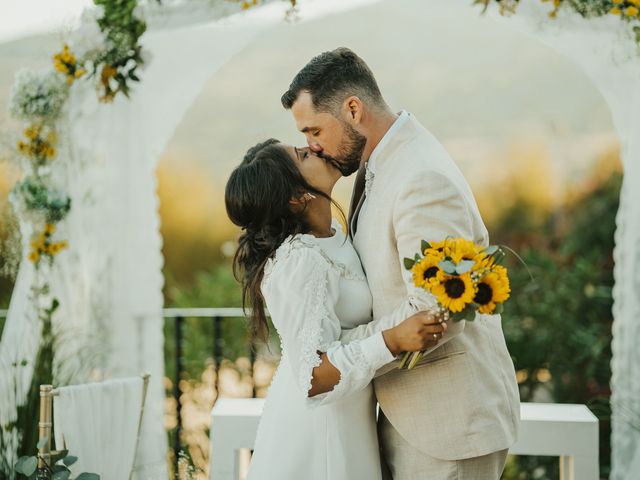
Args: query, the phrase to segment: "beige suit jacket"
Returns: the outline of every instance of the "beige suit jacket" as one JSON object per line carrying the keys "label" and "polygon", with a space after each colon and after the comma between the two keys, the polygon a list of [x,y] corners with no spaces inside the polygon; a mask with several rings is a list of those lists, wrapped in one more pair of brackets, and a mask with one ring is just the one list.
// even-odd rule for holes
{"label": "beige suit jacket", "polygon": [[[488,234],[468,183],[437,139],[410,115],[377,154],[375,175],[363,214],[357,217],[357,230],[352,241],[362,261],[373,298],[373,322],[342,332],[342,342],[366,337],[377,331],[390,328],[417,311],[435,305],[433,296],[413,286],[410,273],[403,267],[403,258],[412,257],[419,251],[421,239],[436,241],[450,236],[466,238],[488,246]],[[382,369],[374,381],[375,392],[381,408],[393,426],[414,447],[435,458],[453,460],[480,456],[510,447],[516,440],[519,417],[519,396],[513,364],[505,343],[500,315],[477,315],[473,322],[450,323],[444,337],[413,370],[397,370],[397,361]],[[356,214],[363,204],[361,199],[356,208]]]}

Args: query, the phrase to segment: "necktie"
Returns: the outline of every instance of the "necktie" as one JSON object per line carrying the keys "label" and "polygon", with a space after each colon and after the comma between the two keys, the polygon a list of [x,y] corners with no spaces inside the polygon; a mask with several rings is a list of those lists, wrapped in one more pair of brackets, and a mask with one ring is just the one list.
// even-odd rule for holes
{"label": "necktie", "polygon": [[373,173],[367,168],[368,164],[366,162],[358,171],[354,185],[354,190],[351,201],[349,219],[349,223],[352,237],[356,233],[358,217],[367,194],[369,194],[373,180]]}

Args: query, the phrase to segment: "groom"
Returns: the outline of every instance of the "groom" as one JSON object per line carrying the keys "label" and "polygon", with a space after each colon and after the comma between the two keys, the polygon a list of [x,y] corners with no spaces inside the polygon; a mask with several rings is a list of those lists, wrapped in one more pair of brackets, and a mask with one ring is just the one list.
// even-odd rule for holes
{"label": "groom", "polygon": [[[372,72],[361,58],[346,47],[316,55],[296,76],[282,98],[283,107],[291,110],[298,128],[306,136],[309,147],[348,176],[357,172],[349,216],[350,231],[354,245],[361,259],[373,297],[373,321],[342,333],[342,342],[359,339],[396,325],[411,314],[434,305],[434,296],[413,286],[410,273],[403,268],[403,258],[415,256],[422,240],[437,241],[450,237],[463,237],[485,246],[489,244],[488,235],[470,188],[460,171],[439,142],[408,112],[393,113],[384,100]],[[519,396],[513,365],[504,340],[500,316],[478,314],[473,322],[452,323],[439,343],[411,370],[397,370],[397,360],[378,372],[374,386],[380,409],[378,427],[383,460],[394,480],[442,479],[497,480],[502,473],[509,447],[515,442],[519,417]],[[400,353],[394,345],[386,345],[395,356]],[[460,292],[448,292],[453,298]]]}

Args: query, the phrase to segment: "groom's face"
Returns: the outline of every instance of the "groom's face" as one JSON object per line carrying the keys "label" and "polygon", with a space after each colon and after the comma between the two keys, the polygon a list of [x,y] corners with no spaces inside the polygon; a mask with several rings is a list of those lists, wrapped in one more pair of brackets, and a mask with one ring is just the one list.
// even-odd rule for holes
{"label": "groom's face", "polygon": [[358,132],[345,119],[337,118],[332,114],[325,112],[318,112],[313,104],[311,96],[308,92],[301,92],[291,109],[298,128],[306,137],[310,149],[318,156],[322,158],[340,171],[343,176],[348,176],[358,170],[366,142],[366,138]]}

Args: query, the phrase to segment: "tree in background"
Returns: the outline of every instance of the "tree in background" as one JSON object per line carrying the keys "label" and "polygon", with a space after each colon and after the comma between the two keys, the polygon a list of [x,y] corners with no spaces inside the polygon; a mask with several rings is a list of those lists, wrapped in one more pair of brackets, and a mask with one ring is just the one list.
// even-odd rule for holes
{"label": "tree in background", "polygon": [[[601,476],[608,477],[610,467],[610,411],[611,345],[614,229],[622,178],[621,172],[614,172],[604,179],[591,179],[586,192],[565,206],[550,213],[542,222],[533,220],[531,214],[535,207],[518,200],[491,229],[493,243],[508,244],[521,254],[533,276],[532,282],[528,271],[511,258],[512,299],[505,306],[503,325],[508,345],[516,367],[522,401],[543,401],[586,404],[600,419],[600,454]],[[558,478],[557,459],[547,460],[518,457],[507,471],[505,477],[515,479]]]}

